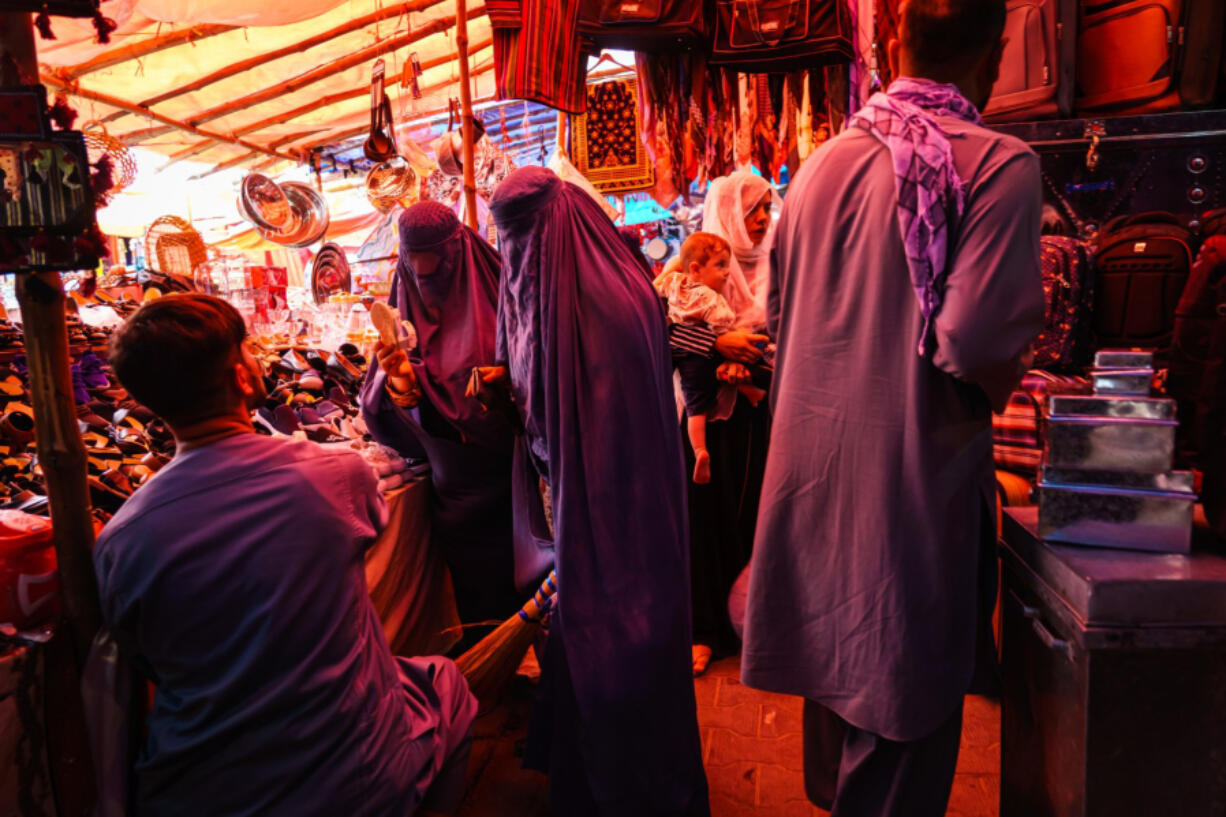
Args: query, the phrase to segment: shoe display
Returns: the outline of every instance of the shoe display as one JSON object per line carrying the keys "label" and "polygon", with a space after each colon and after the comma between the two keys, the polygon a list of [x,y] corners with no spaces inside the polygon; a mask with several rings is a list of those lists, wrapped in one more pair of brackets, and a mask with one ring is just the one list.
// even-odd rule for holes
{"label": "shoe display", "polygon": [[[78,423],[86,453],[87,479],[96,519],[104,524],[123,503],[175,455],[175,438],[167,425],[123,390],[105,358],[111,328],[86,325],[72,313],[68,317],[72,381]],[[357,394],[365,377],[366,360],[356,346],[347,343],[334,350],[299,347],[256,348],[256,359],[263,363],[268,400],[252,417],[258,432],[278,436],[294,436],[325,444],[341,444],[369,436],[359,414]],[[0,319],[0,507],[44,515],[49,513],[46,485],[36,451],[36,432],[28,385],[29,376],[21,326]],[[118,301],[107,304],[121,317],[131,314],[140,304]]]}

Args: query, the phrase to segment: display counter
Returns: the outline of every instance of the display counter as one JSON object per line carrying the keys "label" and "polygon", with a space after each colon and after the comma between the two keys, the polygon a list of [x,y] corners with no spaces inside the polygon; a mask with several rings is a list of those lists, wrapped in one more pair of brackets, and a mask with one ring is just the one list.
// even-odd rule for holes
{"label": "display counter", "polygon": [[1207,531],[1198,527],[1195,552],[1187,556],[1049,545],[1037,538],[1038,509],[1006,509],[1002,533],[1003,588],[1002,663],[1003,671],[1001,817],[1099,817],[1103,815],[1226,815],[1226,558],[1207,549]]}

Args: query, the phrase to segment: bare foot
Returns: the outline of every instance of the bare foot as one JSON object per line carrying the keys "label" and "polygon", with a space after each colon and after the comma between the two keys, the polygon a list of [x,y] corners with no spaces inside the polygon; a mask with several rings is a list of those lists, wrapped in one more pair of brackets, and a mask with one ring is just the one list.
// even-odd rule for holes
{"label": "bare foot", "polygon": [[693,677],[701,676],[707,670],[712,654],[712,649],[708,646],[695,643],[692,647],[692,661]]}
{"label": "bare foot", "polygon": [[710,457],[707,449],[697,449],[695,452],[695,466],[693,474],[693,482],[697,484],[708,484],[711,478],[710,467]]}

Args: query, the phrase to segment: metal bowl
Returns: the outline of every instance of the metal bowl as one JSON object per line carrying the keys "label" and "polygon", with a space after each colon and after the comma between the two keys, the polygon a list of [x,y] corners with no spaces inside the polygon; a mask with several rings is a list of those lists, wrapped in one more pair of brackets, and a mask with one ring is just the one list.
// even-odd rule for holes
{"label": "metal bowl", "polygon": [[300,248],[309,246],[320,240],[326,232],[330,222],[329,212],[326,202],[320,194],[308,185],[298,182],[287,182],[280,186],[290,204],[292,213],[291,222],[287,228],[280,230],[264,230],[257,228],[261,235],[274,243],[293,248]]}
{"label": "metal bowl", "polygon": [[281,231],[289,227],[292,219],[291,206],[282,188],[271,179],[260,174],[250,174],[242,180],[239,198],[240,213],[257,226],[268,230]]}
{"label": "metal bowl", "polygon": [[339,246],[333,243],[326,243],[320,248],[313,261],[310,276],[310,283],[312,295],[316,304],[326,303],[329,296],[338,292],[349,292],[351,288],[351,271],[344,252]]}
{"label": "metal bowl", "polygon": [[416,199],[417,175],[408,162],[399,155],[373,166],[366,176],[366,194],[372,205],[380,212],[386,214],[398,203],[407,206]]}

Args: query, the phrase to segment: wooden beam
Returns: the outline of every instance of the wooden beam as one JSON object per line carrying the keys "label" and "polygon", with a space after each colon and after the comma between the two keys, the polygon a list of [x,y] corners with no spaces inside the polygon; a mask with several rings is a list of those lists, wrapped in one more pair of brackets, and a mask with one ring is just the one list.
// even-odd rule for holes
{"label": "wooden beam", "polygon": [[296,54],[386,19],[423,11],[440,3],[444,0],[414,0],[380,9],[296,43],[234,63],[185,85],[166,91],[140,103],[143,107],[151,107],[160,103],[201,89],[209,85],[289,55]]}
{"label": "wooden beam", "polygon": [[[414,31],[391,38],[356,52],[332,63],[320,66],[278,85],[255,92],[199,113],[188,122],[193,125],[199,125],[256,106],[301,89],[322,80],[330,78],[337,73],[381,56],[451,28],[454,24],[454,17],[448,17],[436,20]],[[137,134],[126,134],[124,140],[129,144],[137,144],[165,134],[168,129],[153,129]],[[484,14],[484,5],[469,13],[470,18]]]}
{"label": "wooden beam", "polygon": [[247,141],[220,133],[204,130],[191,124],[179,121],[110,95],[81,88],[75,83],[66,82],[53,75],[44,73],[41,77],[43,83],[50,87],[76,97],[93,100],[113,107],[120,108],[137,115],[147,117],[164,124],[171,130],[179,130],[218,142],[232,144],[292,162],[299,161],[297,156],[263,147]]}
{"label": "wooden beam", "polygon": [[[283,124],[317,110],[351,99],[368,96],[369,92],[367,88],[355,88],[326,96],[296,108],[241,127],[230,132],[230,136],[243,136],[273,126]],[[210,142],[204,141],[171,155],[171,163],[176,162],[207,151],[210,147]],[[449,54],[425,61],[422,65],[423,71],[451,62],[454,58]],[[423,89],[423,93],[430,93],[447,87],[451,82],[445,82]],[[491,39],[478,46],[478,51],[492,45]]]}
{"label": "wooden beam", "polygon": [[[299,147],[298,149],[308,151],[315,148],[322,147],[369,132],[369,123],[365,125],[345,130]],[[490,72],[495,66],[491,63],[477,68],[470,73],[474,76]],[[450,81],[433,87],[441,88],[451,86]],[[432,111],[425,115],[432,117],[437,115],[437,111]],[[415,116],[410,122],[420,121],[421,116]],[[404,129],[405,125],[397,125],[398,130]],[[441,112],[446,113],[445,107]]]}
{"label": "wooden beam", "polygon": [[[189,121],[194,125],[200,125],[302,89],[312,84],[421,40],[434,34],[446,31],[455,25],[455,18],[443,18],[432,22],[411,32],[393,37],[328,64],[324,65],[272,87],[263,89],[227,103],[202,112]],[[485,15],[485,8],[482,4],[468,13],[469,19]]]}
{"label": "wooden beam", "polygon": [[[96,631],[101,627],[99,596],[92,560],[94,532],[84,444],[78,426],[71,373],[64,289],[59,272],[19,272],[15,278],[14,290],[21,312],[38,458],[42,468],[52,523],[52,541],[58,565],[59,595],[64,609],[59,625],[72,642],[77,671],[83,669]],[[36,48],[30,14],[0,11],[0,56],[15,65],[20,82],[37,76]],[[81,769],[77,774],[92,779],[91,770]],[[53,766],[59,766],[59,758],[51,752]]]}
{"label": "wooden beam", "polygon": [[474,141],[473,104],[470,79],[469,52],[466,11],[466,0],[456,0],[456,33],[457,56],[459,64],[461,103],[461,125],[463,172],[463,192],[465,204],[465,214],[470,228],[475,231],[479,229],[476,197],[474,159]]}
{"label": "wooden beam", "polygon": [[86,74],[139,58],[186,43],[190,43],[236,30],[240,27],[225,25],[196,25],[180,29],[104,52],[83,63],[61,69],[56,72],[66,80],[77,79]]}

